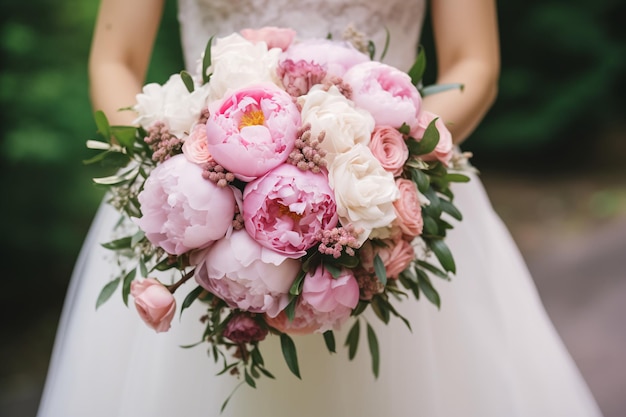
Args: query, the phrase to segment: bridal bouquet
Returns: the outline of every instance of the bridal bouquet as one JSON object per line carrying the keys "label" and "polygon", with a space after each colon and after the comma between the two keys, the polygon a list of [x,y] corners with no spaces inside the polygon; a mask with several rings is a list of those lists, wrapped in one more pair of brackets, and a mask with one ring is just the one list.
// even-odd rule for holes
{"label": "bridal bouquet", "polygon": [[[223,372],[239,375],[252,387],[261,376],[273,377],[263,361],[259,345],[270,334],[279,336],[286,364],[295,375],[300,376],[293,334],[321,333],[330,352],[336,351],[333,330],[352,325],[345,342],[351,359],[358,344],[363,311],[369,308],[386,324],[393,315],[410,324],[396,309],[393,302],[422,295],[438,306],[441,301],[430,280],[456,272],[453,257],[444,241],[451,219],[462,220],[454,205],[449,183],[469,180],[455,170],[463,158],[455,155],[450,133],[438,117],[422,109],[422,96],[447,87],[420,88],[425,56],[421,52],[408,74],[374,59],[375,46],[358,40],[298,39],[291,29],[263,28],[210,40],[194,76],[186,72],[172,75],[164,85],[146,84],[133,107],[138,127],[109,125],[102,112],[96,113],[96,123],[104,141],[88,141],[89,148],[103,151],[87,162],[107,162],[121,169],[115,175],[93,180],[109,188],[110,201],[124,216],[118,227],[119,238],[103,245],[119,254],[120,275],[104,287],[96,304],[103,304],[120,285],[125,303],[131,295],[141,318],[158,332],[167,331],[177,308],[172,293],[192,278],[197,284],[180,305],[180,313],[195,302],[203,302],[207,312],[201,319],[206,329],[199,339],[210,344],[209,354],[224,363]],[[365,321],[374,374],[379,370],[378,342],[372,327]],[[175,270],[177,274],[163,275],[164,270]],[[162,277],[176,275],[170,282]]]}

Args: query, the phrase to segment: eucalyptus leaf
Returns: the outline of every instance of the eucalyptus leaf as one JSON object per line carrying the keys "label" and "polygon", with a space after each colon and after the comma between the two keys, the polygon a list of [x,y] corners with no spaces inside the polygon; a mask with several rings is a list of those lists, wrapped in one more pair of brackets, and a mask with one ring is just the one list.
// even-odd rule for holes
{"label": "eucalyptus leaf", "polygon": [[378,253],[374,256],[374,261],[373,259],[375,273],[381,284],[386,285],[387,283],[387,275],[384,263]]}
{"label": "eucalyptus leaf", "polygon": [[111,136],[110,126],[107,118],[103,111],[98,110],[94,114],[94,118],[98,131],[103,137],[106,141],[110,142]]}
{"label": "eucalyptus leaf", "polygon": [[254,364],[262,366],[264,365],[264,360],[262,356],[258,347],[259,346],[255,346],[255,348],[250,352]]}
{"label": "eucalyptus leaf", "polygon": [[188,72],[184,70],[180,72],[181,81],[182,80],[189,93],[193,93],[195,86],[194,87],[194,82],[191,76]]}
{"label": "eucalyptus leaf", "polygon": [[282,352],[287,365],[291,372],[297,377],[301,379],[295,345],[291,337],[284,333],[281,333],[280,337],[281,345]]}
{"label": "eucalyptus leaf", "polygon": [[444,180],[445,180],[449,182],[466,183],[470,181],[470,179],[468,176],[458,173],[449,173],[444,176]]}
{"label": "eucalyptus leaf", "polygon": [[198,297],[202,292],[204,287],[198,286],[188,294],[185,298],[181,306],[180,314],[182,318],[182,312],[186,309],[191,306],[191,305]]}
{"label": "eucalyptus leaf", "polygon": [[334,353],[336,353],[336,344],[334,334],[332,330],[329,330],[325,332],[324,331],[323,335],[326,346],[329,352]]}
{"label": "eucalyptus leaf", "polygon": [[433,218],[429,216],[424,215],[422,216],[423,220],[423,231],[425,235],[433,236],[437,236],[439,233],[439,229],[437,223]]}
{"label": "eucalyptus leaf", "polygon": [[356,319],[354,324],[347,335],[346,340],[344,345],[348,347],[348,356],[351,361],[354,358],[356,354],[358,346],[360,333],[360,320]]}
{"label": "eucalyptus leaf", "polygon": [[444,270],[449,272],[456,273],[456,268],[454,260],[452,254],[447,246],[442,239],[432,239],[426,241],[427,245],[433,252],[439,261]]}
{"label": "eucalyptus leaf", "polygon": [[380,365],[380,355],[378,341],[374,330],[368,322],[367,327],[367,336],[369,348],[371,354],[372,364],[372,371],[377,379],[379,375]]}
{"label": "eucalyptus leaf", "polygon": [[464,85],[460,83],[449,83],[443,84],[432,85],[424,87],[419,90],[422,97],[426,97],[426,96],[443,92],[456,89],[463,91],[464,89]]}
{"label": "eucalyptus leaf", "polygon": [[257,367],[261,373],[262,373],[267,377],[271,379],[275,379],[275,376],[266,369],[263,367],[259,367],[261,366]]}
{"label": "eucalyptus leaf", "polygon": [[450,280],[450,278],[448,274],[435,266],[425,261],[417,261],[417,264],[421,267],[425,269],[433,274],[438,277],[446,280]]}
{"label": "eucalyptus leaf", "polygon": [[388,324],[390,319],[390,314],[385,302],[380,296],[376,296],[372,299],[371,304],[372,308],[377,317],[386,324]]}
{"label": "eucalyptus leaf", "polygon": [[449,201],[442,199],[440,199],[440,206],[443,212],[447,213],[455,219],[459,221],[461,221],[463,217],[461,212]]}
{"label": "eucalyptus leaf", "polygon": [[418,49],[418,53],[416,59],[414,63],[408,72],[412,82],[415,86],[419,85],[423,77],[426,67],[426,57],[425,53],[424,48],[420,45]]}
{"label": "eucalyptus leaf", "polygon": [[425,273],[422,274],[424,275],[420,274],[420,278],[418,283],[421,290],[429,301],[439,308],[441,307],[441,302],[440,297],[438,293],[434,288]]}
{"label": "eucalyptus leaf", "polygon": [[130,237],[125,237],[101,244],[104,248],[112,250],[129,249],[131,248],[132,237],[128,236]]}
{"label": "eucalyptus leaf", "polygon": [[417,186],[418,190],[422,193],[426,192],[430,186],[430,181],[429,176],[422,171],[414,168],[410,170],[412,180]]}
{"label": "eucalyptus leaf", "polygon": [[249,374],[247,369],[245,369],[244,372],[244,379],[247,384],[253,388],[256,388],[256,384],[253,378]]}
{"label": "eucalyptus leaf", "polygon": [[117,288],[122,278],[118,277],[105,285],[101,291],[97,299],[96,304],[96,309],[97,309],[110,298]]}
{"label": "eucalyptus leaf", "polygon": [[126,306],[128,306],[128,300],[132,283],[136,276],[136,268],[134,268],[126,274],[123,281],[122,291],[123,301]]}

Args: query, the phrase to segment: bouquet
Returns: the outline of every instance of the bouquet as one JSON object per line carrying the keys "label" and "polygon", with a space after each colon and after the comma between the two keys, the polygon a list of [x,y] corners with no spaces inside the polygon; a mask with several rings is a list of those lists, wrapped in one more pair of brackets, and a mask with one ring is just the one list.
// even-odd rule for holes
{"label": "bouquet", "polygon": [[[423,295],[439,307],[440,300],[430,278],[447,278],[456,271],[453,257],[444,240],[452,219],[461,220],[461,214],[454,206],[450,183],[469,180],[458,172],[465,158],[455,154],[450,133],[440,118],[420,108],[423,95],[456,86],[420,87],[426,59],[422,50],[408,74],[388,65],[375,58],[375,46],[355,36],[348,40],[298,39],[292,29],[264,28],[210,40],[194,76],[184,71],[171,76],[163,85],[147,84],[131,109],[137,113],[136,126],[110,126],[102,112],[96,113],[96,123],[103,140],[88,141],[88,148],[102,151],[87,162],[106,162],[118,168],[117,174],[93,180],[109,189],[109,202],[123,215],[116,231],[119,237],[103,245],[118,254],[119,276],[104,286],[96,304],[101,305],[120,287],[125,304],[132,297],[141,318],[157,332],[167,331],[177,310],[173,293],[185,282],[193,278],[198,286],[183,299],[180,313],[194,303],[205,303],[203,343],[209,343],[209,355],[224,364],[222,372],[240,375],[253,388],[260,377],[274,377],[265,366],[259,345],[269,335],[280,338],[283,355],[290,370],[300,378],[294,334],[321,333],[330,352],[335,352],[334,330],[351,325],[346,342],[351,360],[357,349],[363,312],[369,308],[386,324],[395,315],[410,327],[410,322],[399,314],[393,304],[411,296]],[[370,324],[365,322],[374,375],[379,373],[378,340]]]}

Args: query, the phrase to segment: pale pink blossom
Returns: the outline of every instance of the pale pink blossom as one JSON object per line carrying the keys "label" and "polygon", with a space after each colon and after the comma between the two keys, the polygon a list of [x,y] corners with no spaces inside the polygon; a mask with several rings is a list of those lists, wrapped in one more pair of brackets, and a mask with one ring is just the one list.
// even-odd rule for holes
{"label": "pale pink blossom", "polygon": [[409,151],[403,136],[397,129],[387,126],[377,126],[372,133],[372,137],[369,146],[372,153],[381,164],[383,168],[391,173],[396,177],[401,176],[405,164],[409,155]]}
{"label": "pale pink blossom", "polygon": [[279,48],[284,51],[290,46],[296,36],[296,32],[292,29],[288,28],[281,28],[268,26],[258,29],[247,28],[240,31],[241,35],[246,39],[254,43],[265,42],[268,49]]}
{"label": "pale pink blossom", "polygon": [[317,242],[315,236],[321,230],[334,227],[337,223],[337,215],[334,194],[329,185],[326,175],[321,172],[316,174],[310,171],[303,171],[290,164],[283,164],[260,178],[246,185],[243,196],[243,214],[246,230],[258,243],[288,257],[298,258]]}
{"label": "pale pink blossom", "polygon": [[279,62],[277,70],[278,76],[281,80],[284,88],[291,96],[298,97],[309,92],[314,85],[321,84],[327,74],[326,69],[320,64],[313,62],[301,60],[302,61],[295,61],[291,59],[286,59]]}
{"label": "pale pink blossom", "polygon": [[400,198],[394,202],[394,206],[397,217],[396,221],[403,233],[411,237],[415,237],[421,235],[423,227],[423,220],[419,198],[418,190],[416,185],[413,181],[406,179],[400,178],[396,180],[396,184],[400,193]]}
{"label": "pale pink blossom", "polygon": [[361,263],[361,267],[366,271],[371,274],[375,273],[374,264],[374,258],[377,254],[382,261],[385,267],[387,278],[396,279],[411,263],[415,258],[415,252],[410,242],[405,239],[399,237],[394,239],[384,239],[375,245],[369,240],[364,243],[359,252]]}
{"label": "pale pink blossom", "polygon": [[421,106],[421,97],[417,89],[412,83],[410,77],[404,72],[398,69],[379,62],[372,61],[357,65],[348,70],[342,80],[352,88],[352,99],[357,107],[364,109],[371,113],[375,120],[377,126],[384,125],[399,128],[406,123],[412,130],[416,125]]}
{"label": "pale pink blossom", "polygon": [[168,331],[171,326],[171,322],[175,314],[176,308],[176,302],[173,296],[168,289],[153,277],[139,281],[132,281],[130,293],[134,300],[135,306],[141,318],[146,324],[157,332],[163,332]]}
{"label": "pale pink blossom", "polygon": [[263,175],[286,160],[294,147],[296,136],[301,124],[299,111],[289,95],[284,91],[273,85],[257,85],[236,90],[212,108],[210,117],[206,125],[209,150],[215,161],[243,181],[249,181]]}
{"label": "pale pink blossom", "polygon": [[245,311],[260,313],[265,313],[271,317],[276,317],[289,303],[288,292],[301,266],[299,261],[284,256],[260,245],[243,230],[233,231],[231,235],[216,242],[205,252],[196,269],[195,278],[199,285],[222,299],[232,308],[238,308]]}
{"label": "pale pink blossom", "polygon": [[206,126],[202,124],[197,124],[192,130],[189,136],[185,140],[182,146],[183,153],[189,161],[198,164],[203,164],[209,162],[212,158],[210,153],[208,150],[208,146],[206,132]]}
{"label": "pale pink blossom", "polygon": [[453,144],[452,135],[445,125],[445,123],[437,115],[427,111],[422,111],[419,116],[417,125],[410,134],[419,142],[423,136],[428,125],[436,118],[435,126],[439,134],[439,141],[434,150],[428,154],[420,156],[423,160],[431,161],[432,160],[438,160],[447,167],[448,166],[453,155]]}
{"label": "pale pink blossom", "polygon": [[180,154],[170,158],[159,165],[151,172],[145,183],[144,188],[138,195],[142,216],[133,220],[145,233],[150,242],[171,254],[180,255],[192,249],[202,248],[223,237],[231,225],[235,209],[235,199],[231,188],[221,188],[202,178],[202,169],[199,165],[189,162],[184,155]]}

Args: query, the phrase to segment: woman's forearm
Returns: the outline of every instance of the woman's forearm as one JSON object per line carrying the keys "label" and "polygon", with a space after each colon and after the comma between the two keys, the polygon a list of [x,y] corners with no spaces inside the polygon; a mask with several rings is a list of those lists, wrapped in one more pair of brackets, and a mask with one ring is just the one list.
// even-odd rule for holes
{"label": "woman's forearm", "polygon": [[91,81],[90,90],[91,100],[94,111],[102,110],[108,118],[110,123],[114,125],[128,125],[132,124],[137,115],[132,111],[120,111],[120,109],[126,108],[134,105],[136,100],[135,95],[140,92],[142,86],[142,82],[127,66],[117,63],[100,64],[98,67],[90,69],[90,79],[95,81]]}

